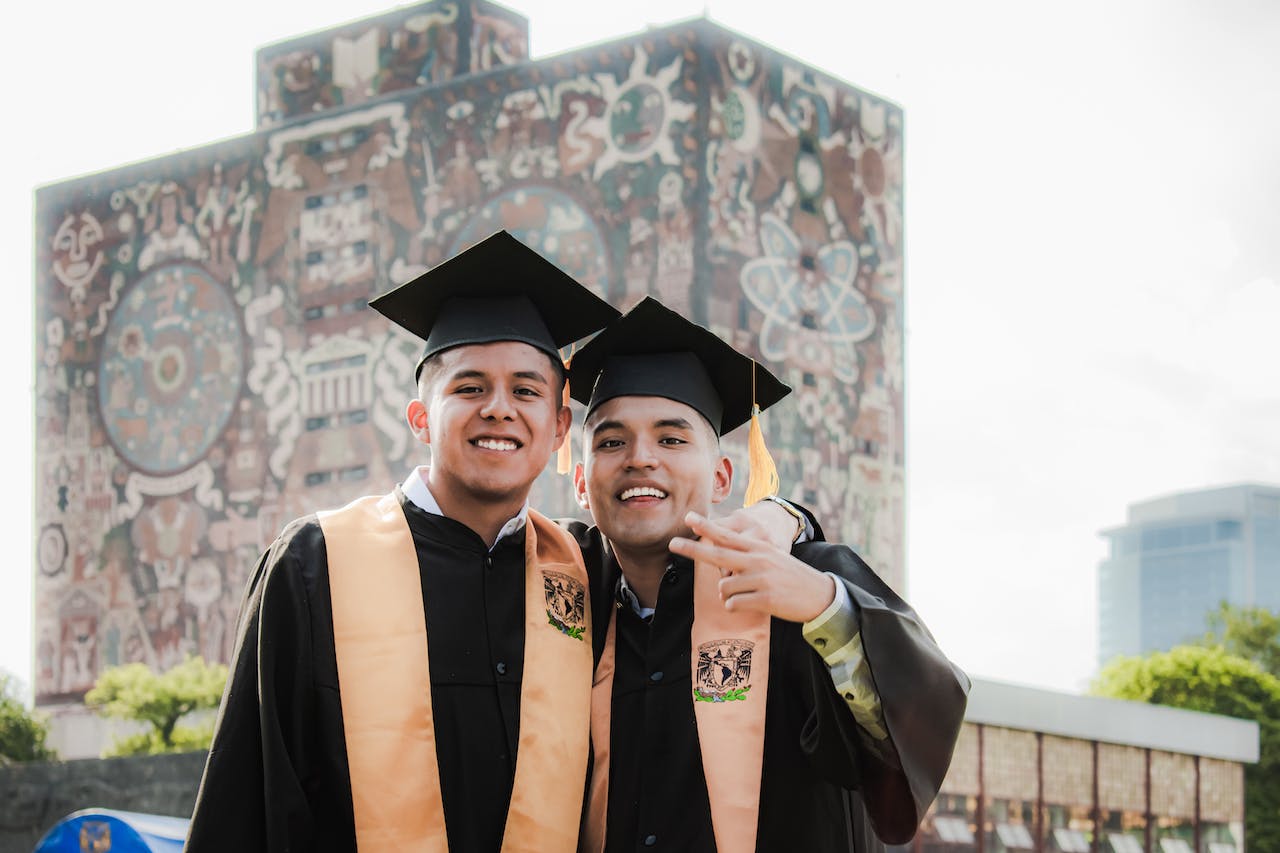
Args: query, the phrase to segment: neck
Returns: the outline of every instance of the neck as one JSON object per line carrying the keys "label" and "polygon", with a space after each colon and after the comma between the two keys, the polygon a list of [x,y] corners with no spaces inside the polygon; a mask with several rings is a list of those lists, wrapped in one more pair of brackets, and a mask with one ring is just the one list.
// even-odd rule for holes
{"label": "neck", "polygon": [[465,525],[474,532],[491,548],[495,545],[498,535],[505,523],[518,514],[525,502],[527,494],[495,501],[482,497],[455,493],[432,480],[429,474],[428,485],[444,516]]}
{"label": "neck", "polygon": [[655,608],[662,579],[669,565],[671,557],[669,551],[630,551],[611,542],[615,557],[629,586],[642,607]]}

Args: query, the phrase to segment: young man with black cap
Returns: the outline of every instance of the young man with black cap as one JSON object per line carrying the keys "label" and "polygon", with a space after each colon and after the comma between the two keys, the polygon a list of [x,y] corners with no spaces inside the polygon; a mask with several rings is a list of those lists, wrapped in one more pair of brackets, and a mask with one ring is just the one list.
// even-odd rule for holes
{"label": "young man with black cap", "polygon": [[[599,530],[575,529],[592,574],[596,667],[592,717],[593,770],[582,844],[587,853],[656,848],[685,851],[865,851],[907,841],[940,788],[962,720],[969,680],[945,658],[916,614],[850,549],[817,541],[798,545],[790,552],[705,517],[730,491],[733,464],[718,451],[719,436],[751,419],[791,390],[705,329],[646,299],[584,346],[573,359],[569,387],[586,408],[584,462],[574,473],[579,501],[592,512]],[[753,464],[767,457],[753,422]]]}
{"label": "young man with black cap", "polygon": [[430,467],[417,469],[392,493],[293,521],[262,556],[242,608],[236,652],[191,825],[188,851],[574,850],[587,764],[592,660],[583,559],[571,537],[527,506],[528,490],[570,427],[558,349],[603,327],[617,312],[504,231],[370,304],[427,342],[418,370],[419,394],[407,407],[410,429],[432,451]]}

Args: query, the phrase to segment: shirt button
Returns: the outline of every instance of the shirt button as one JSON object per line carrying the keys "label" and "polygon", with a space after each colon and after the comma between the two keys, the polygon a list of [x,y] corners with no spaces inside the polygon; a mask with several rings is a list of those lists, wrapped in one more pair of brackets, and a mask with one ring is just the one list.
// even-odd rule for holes
{"label": "shirt button", "polygon": [[655,683],[662,681],[664,675],[663,671],[654,671],[650,677],[651,681]]}
{"label": "shirt button", "polygon": [[823,648],[827,645],[827,641],[824,637],[819,637],[814,640],[814,645],[818,648]]}
{"label": "shirt button", "polygon": [[652,847],[656,845],[657,841],[656,835],[649,834],[645,837],[643,842],[645,847]]}
{"label": "shirt button", "polygon": [[503,662],[498,662],[495,667],[496,671],[498,675],[505,675],[507,672],[507,665]]}
{"label": "shirt button", "polygon": [[493,569],[493,561],[492,556],[485,556],[485,565],[486,569]]}

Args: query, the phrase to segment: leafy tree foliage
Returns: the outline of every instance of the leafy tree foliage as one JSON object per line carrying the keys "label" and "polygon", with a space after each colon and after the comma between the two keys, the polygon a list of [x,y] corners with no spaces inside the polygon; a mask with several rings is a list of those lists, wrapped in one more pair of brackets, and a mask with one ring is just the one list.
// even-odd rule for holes
{"label": "leafy tree foliage", "polygon": [[184,662],[159,675],[143,664],[137,663],[105,669],[85,698],[86,703],[104,716],[149,724],[150,728],[141,733],[116,740],[106,755],[130,755],[191,751],[208,748],[212,734],[212,724],[194,727],[178,725],[183,717],[192,712],[217,708],[227,679],[227,666],[220,664],[209,665],[200,657],[188,657]]}
{"label": "leafy tree foliage", "polygon": [[56,758],[56,753],[45,745],[48,731],[47,722],[29,710],[21,700],[17,680],[7,673],[0,672],[0,764],[15,762],[49,760]]}
{"label": "leafy tree foliage", "polygon": [[1209,630],[1200,644],[1210,646],[1220,646],[1231,654],[1250,660],[1263,670],[1280,679],[1280,615],[1265,608],[1248,608],[1236,607],[1223,601],[1217,610],[1211,612],[1207,618]]}
{"label": "leafy tree foliage", "polygon": [[1229,653],[1220,646],[1186,646],[1138,657],[1118,658],[1102,669],[1092,687],[1093,694],[1145,702],[1257,721],[1260,728],[1260,761],[1245,767],[1246,814],[1246,844],[1251,853],[1280,853],[1280,678],[1260,669],[1254,662]]}

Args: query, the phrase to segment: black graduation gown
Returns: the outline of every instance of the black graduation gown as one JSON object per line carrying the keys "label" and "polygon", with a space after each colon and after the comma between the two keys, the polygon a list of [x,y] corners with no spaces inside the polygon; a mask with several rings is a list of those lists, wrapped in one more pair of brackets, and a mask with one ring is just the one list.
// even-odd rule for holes
{"label": "black graduation gown", "polygon": [[[872,851],[910,840],[943,781],[963,719],[970,680],[945,658],[918,617],[852,550],[820,541],[797,546],[792,553],[807,564],[842,577],[859,618],[861,638],[891,738],[876,742],[856,724],[820,656],[804,641],[800,625],[775,619],[771,623],[769,678],[757,847],[759,851]],[[690,634],[693,618],[692,564],[678,557],[662,581],[654,618],[648,624],[616,601],[620,569],[596,529],[571,525],[583,549],[591,579],[596,657],[598,662],[611,610],[617,613],[616,665],[612,709],[607,851],[636,850],[715,851],[714,836],[691,696]]]}
{"label": "black graduation gown", "polygon": [[[325,543],[315,515],[291,523],[264,554],[252,578],[241,613],[235,657],[190,828],[187,850],[197,853],[272,851],[355,851],[352,804],[335,657]],[[510,797],[516,757],[524,644],[524,533],[503,538],[491,555],[480,537],[459,522],[421,511],[398,492],[418,551],[430,652],[431,690],[443,803],[450,848],[457,851],[499,851]]]}

